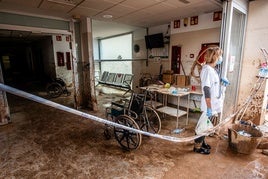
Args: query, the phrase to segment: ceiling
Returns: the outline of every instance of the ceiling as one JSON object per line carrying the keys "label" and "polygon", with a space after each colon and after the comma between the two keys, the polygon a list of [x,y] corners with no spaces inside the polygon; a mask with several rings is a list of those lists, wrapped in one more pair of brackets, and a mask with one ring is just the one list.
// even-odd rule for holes
{"label": "ceiling", "polygon": [[[83,16],[89,17],[92,19],[100,21],[107,21],[118,26],[118,24],[123,24],[121,28],[131,28],[132,26],[141,27],[150,27],[167,24],[174,20],[215,11],[221,10],[222,0],[0,0],[0,11],[5,12],[12,12],[26,14],[36,14],[41,16],[62,18],[67,19],[74,18],[78,19]],[[111,30],[112,26],[109,29],[101,28],[104,30]],[[95,21],[95,25],[97,26],[97,21]]]}
{"label": "ceiling", "polygon": [[[134,26],[145,27],[149,27],[168,23],[177,19],[215,11],[221,9],[221,0],[0,0],[0,6],[2,10],[36,14],[48,16],[53,16],[67,18],[86,16],[98,20],[103,20],[126,24]],[[112,15],[112,18],[108,19],[103,18],[104,15]]]}

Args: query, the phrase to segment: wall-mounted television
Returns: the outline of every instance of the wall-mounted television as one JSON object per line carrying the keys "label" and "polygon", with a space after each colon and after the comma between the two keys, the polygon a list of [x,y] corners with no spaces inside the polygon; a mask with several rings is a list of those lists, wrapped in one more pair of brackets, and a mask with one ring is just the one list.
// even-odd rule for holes
{"label": "wall-mounted television", "polygon": [[163,34],[161,33],[156,33],[158,34],[154,34],[145,36],[146,48],[149,49],[156,48],[160,48],[164,47],[164,43]]}

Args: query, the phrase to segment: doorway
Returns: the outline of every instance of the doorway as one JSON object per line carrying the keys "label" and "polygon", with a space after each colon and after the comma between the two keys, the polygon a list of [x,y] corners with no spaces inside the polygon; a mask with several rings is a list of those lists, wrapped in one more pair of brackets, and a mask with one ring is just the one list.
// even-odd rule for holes
{"label": "doorway", "polygon": [[[30,37],[29,32],[24,31],[4,30],[0,30],[0,32],[5,32],[1,34],[6,34],[6,36],[2,35],[0,38],[0,63],[1,63],[4,80],[5,84],[21,89],[27,89],[27,86],[29,83],[38,81],[41,82],[45,80],[47,75],[45,74],[44,65],[49,55],[43,56],[48,48],[52,49],[51,42],[52,38],[48,35]],[[13,35],[17,33],[19,35]]]}
{"label": "doorway", "polygon": [[[180,74],[180,70],[181,66],[183,68],[182,64],[181,63],[181,47],[177,46],[172,46],[172,50],[171,65],[171,70],[172,70],[174,74]],[[184,73],[184,68],[183,71]]]}

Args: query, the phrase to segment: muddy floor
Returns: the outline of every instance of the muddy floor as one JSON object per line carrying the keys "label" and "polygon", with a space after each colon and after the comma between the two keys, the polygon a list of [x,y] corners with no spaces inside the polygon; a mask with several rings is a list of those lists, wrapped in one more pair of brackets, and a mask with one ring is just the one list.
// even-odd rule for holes
{"label": "muddy floor", "polygon": [[[12,95],[8,95],[8,99],[11,111],[11,115],[12,123],[4,126],[0,126],[0,178],[133,178],[153,178],[157,179],[164,178],[170,179],[177,178],[234,178],[238,179],[253,178],[268,178],[268,157],[262,154],[260,149],[256,149],[254,153],[250,155],[240,154],[233,151],[229,148],[227,139],[224,135],[220,136],[207,137],[207,141],[212,147],[210,155],[202,155],[193,152],[193,141],[184,143],[175,143],[145,136],[142,137],[142,144],[137,150],[129,152],[122,150],[117,142],[114,138],[108,140],[103,136],[104,125],[90,120]],[[179,127],[185,127],[185,131],[179,134],[173,134],[172,131],[177,123],[175,118],[166,117],[162,119],[162,129],[160,134],[170,135],[178,137],[194,136],[194,130],[199,114],[194,113],[190,113],[189,118],[190,118],[189,125],[185,126],[186,117],[180,118]],[[115,96],[107,94],[101,94],[99,104],[100,112],[91,114],[104,117],[104,110],[115,97]],[[73,106],[71,97],[60,97],[52,100],[68,106]]]}

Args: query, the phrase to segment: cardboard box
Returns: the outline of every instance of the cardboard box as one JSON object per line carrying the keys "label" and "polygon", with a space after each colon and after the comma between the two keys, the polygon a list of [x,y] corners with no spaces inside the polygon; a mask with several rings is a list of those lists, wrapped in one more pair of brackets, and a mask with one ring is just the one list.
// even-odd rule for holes
{"label": "cardboard box", "polygon": [[163,74],[163,79],[161,80],[165,83],[168,83],[173,84],[174,83],[174,79],[173,74]]}
{"label": "cardboard box", "polygon": [[175,85],[179,87],[185,87],[190,85],[190,76],[180,75],[175,75]]}

